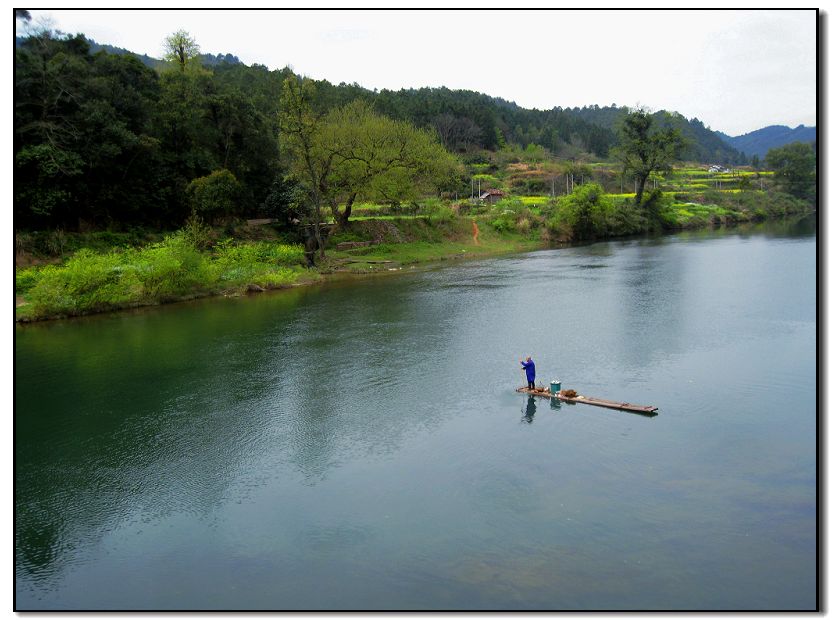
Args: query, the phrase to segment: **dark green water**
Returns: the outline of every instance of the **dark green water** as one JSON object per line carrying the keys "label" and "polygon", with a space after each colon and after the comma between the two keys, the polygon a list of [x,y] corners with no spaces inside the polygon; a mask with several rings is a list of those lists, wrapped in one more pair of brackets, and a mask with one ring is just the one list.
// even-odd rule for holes
{"label": "dark green water", "polygon": [[[741,232],[734,230],[585,246],[461,264],[441,269],[240,299],[211,300],[137,312],[17,327],[15,350],[16,609],[21,609],[688,609],[813,609],[817,606],[816,471],[816,240],[813,222]],[[555,378],[584,394],[659,406],[654,418],[580,405],[533,403],[513,390],[524,381],[517,358],[534,355],[540,380]]]}

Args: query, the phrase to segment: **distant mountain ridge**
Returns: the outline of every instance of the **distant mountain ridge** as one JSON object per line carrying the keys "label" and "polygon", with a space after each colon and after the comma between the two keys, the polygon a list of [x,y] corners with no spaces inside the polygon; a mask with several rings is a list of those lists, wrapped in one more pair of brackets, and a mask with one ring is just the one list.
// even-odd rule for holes
{"label": "distant mountain ridge", "polygon": [[[724,141],[719,133],[707,127],[697,118],[689,119],[678,113],[661,110],[652,114],[657,126],[668,125],[676,129],[681,133],[686,143],[680,158],[684,160],[725,164],[746,164],[746,159],[739,150]],[[627,112],[627,107],[608,106],[602,107],[596,106],[566,109],[586,121],[608,129],[613,130]]]}
{"label": "distant mountain ridge", "polygon": [[749,157],[757,155],[760,159],[764,159],[769,149],[778,147],[795,142],[804,142],[809,143],[816,142],[816,127],[807,127],[802,124],[795,128],[791,128],[783,125],[771,125],[733,138],[722,132],[716,132],[719,137],[727,144],[744,153]]}

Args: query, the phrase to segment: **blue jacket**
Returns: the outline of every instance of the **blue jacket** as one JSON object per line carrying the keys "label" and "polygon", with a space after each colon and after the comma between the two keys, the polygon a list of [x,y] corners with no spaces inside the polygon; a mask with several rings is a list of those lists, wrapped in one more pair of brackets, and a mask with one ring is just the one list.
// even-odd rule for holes
{"label": "blue jacket", "polygon": [[527,381],[532,382],[535,380],[535,365],[532,359],[527,362],[521,362],[521,366],[525,369]]}

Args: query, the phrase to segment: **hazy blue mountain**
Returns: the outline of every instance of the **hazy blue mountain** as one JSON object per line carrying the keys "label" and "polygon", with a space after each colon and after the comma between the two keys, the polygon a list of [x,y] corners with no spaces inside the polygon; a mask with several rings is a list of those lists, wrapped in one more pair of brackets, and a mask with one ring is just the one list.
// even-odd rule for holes
{"label": "hazy blue mountain", "polygon": [[795,142],[802,142],[811,143],[816,141],[816,127],[807,127],[803,125],[793,128],[782,125],[772,125],[735,137],[729,136],[721,132],[717,132],[725,143],[743,152],[749,157],[756,155],[762,160],[770,149]]}

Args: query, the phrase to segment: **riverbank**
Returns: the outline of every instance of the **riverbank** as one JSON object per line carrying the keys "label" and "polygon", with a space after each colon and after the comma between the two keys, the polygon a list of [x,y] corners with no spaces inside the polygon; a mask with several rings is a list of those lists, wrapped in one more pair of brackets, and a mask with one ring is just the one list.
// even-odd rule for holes
{"label": "riverbank", "polygon": [[141,247],[112,247],[105,251],[81,247],[59,264],[42,264],[16,269],[16,322],[55,319],[184,301],[207,296],[234,296],[314,284],[339,275],[390,273],[419,265],[529,251],[587,240],[629,236],[651,230],[655,233],[737,224],[812,212],[798,203],[759,199],[745,209],[746,198],[738,197],[736,202],[719,205],[670,202],[660,204],[649,227],[649,213],[636,212],[625,204],[588,204],[589,222],[596,222],[597,230],[580,229],[582,204],[576,201],[538,207],[510,203],[462,214],[449,208],[423,216],[376,218],[354,221],[347,230],[336,231],[328,241],[326,254],[313,268],[306,268],[302,245],[287,242],[286,234],[269,227],[243,227],[233,230],[233,237],[220,240],[188,227]]}
{"label": "riverbank", "polygon": [[[540,238],[528,238],[518,234],[500,234],[490,228],[474,237],[474,222],[469,218],[456,218],[448,221],[417,220],[355,222],[349,231],[334,236],[324,258],[317,261],[314,267],[306,268],[302,246],[274,239],[222,241],[209,250],[200,250],[184,230],[143,248],[113,248],[103,253],[81,248],[61,264],[37,265],[16,269],[16,322],[59,319],[133,308],[179,302],[210,296],[236,296],[316,284],[342,275],[388,273],[441,262],[524,252],[547,247]],[[344,242],[343,238],[372,240]],[[258,235],[268,237],[268,233],[262,230]]]}

